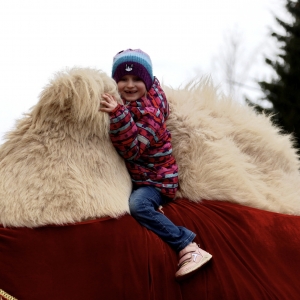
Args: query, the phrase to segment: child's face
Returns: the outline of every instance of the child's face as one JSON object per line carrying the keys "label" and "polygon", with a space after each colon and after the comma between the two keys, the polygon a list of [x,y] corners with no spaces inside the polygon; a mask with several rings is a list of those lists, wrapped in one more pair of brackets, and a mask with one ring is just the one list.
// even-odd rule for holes
{"label": "child's face", "polygon": [[143,81],[138,77],[134,75],[126,75],[121,78],[121,80],[117,83],[119,92],[122,98],[127,101],[135,101],[139,99],[144,96],[145,96],[146,92],[146,87]]}

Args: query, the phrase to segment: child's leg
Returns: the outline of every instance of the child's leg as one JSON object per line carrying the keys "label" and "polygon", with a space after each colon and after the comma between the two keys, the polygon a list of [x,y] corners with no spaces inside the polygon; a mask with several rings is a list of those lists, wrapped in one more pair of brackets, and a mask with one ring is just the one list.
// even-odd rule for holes
{"label": "child's leg", "polygon": [[183,279],[197,271],[200,267],[208,262],[212,257],[212,255],[201,249],[197,244],[192,242],[195,237],[194,233],[184,227],[174,225],[164,214],[157,211],[158,207],[163,204],[163,200],[159,191],[152,187],[147,186],[145,187],[140,187],[131,194],[129,202],[129,206],[131,214],[139,223],[155,233],[164,241],[170,245],[175,251],[179,252],[179,269],[174,276],[179,280]]}
{"label": "child's leg", "polygon": [[140,187],[131,194],[129,202],[130,213],[139,223],[155,233],[164,241],[170,245],[176,252],[179,252],[192,242],[196,235],[191,231],[181,226],[177,226],[170,221],[165,215],[157,211],[158,207],[163,204],[163,200],[160,192],[153,187],[150,186]]}

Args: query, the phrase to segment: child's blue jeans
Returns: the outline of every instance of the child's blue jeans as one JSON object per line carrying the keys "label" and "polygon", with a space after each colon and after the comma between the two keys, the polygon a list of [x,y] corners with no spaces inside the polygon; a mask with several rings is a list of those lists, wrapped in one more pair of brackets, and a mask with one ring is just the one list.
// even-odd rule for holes
{"label": "child's blue jeans", "polygon": [[167,243],[177,252],[181,251],[185,247],[192,242],[196,235],[191,231],[186,228],[181,226],[177,226],[170,221],[165,215],[157,210],[159,206],[165,204],[166,200],[158,190],[151,186],[144,186],[138,188],[132,192],[129,201],[129,206],[131,215],[142,225],[157,234],[161,239]]}

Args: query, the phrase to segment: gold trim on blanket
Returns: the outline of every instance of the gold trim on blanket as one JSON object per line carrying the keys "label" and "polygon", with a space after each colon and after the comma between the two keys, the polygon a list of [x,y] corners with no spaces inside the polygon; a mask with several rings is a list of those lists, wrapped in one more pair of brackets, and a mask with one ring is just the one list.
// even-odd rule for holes
{"label": "gold trim on blanket", "polygon": [[0,290],[0,300],[18,300],[1,289]]}

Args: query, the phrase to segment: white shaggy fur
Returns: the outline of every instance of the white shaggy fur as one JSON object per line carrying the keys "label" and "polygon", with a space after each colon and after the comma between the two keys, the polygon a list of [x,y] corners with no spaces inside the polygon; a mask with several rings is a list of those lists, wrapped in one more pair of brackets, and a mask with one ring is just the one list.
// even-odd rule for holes
{"label": "white shaggy fur", "polygon": [[49,224],[60,224],[105,216],[117,217],[129,211],[128,200],[131,190],[131,180],[124,163],[114,148],[109,137],[109,114],[99,111],[101,93],[112,93],[121,102],[115,82],[104,73],[96,70],[75,68],[65,72],[58,73],[41,94],[40,99],[36,106],[32,108],[31,112],[18,122],[15,129],[6,136],[7,140],[0,148],[0,223],[6,226],[26,226],[31,227]]}
{"label": "white shaggy fur", "polygon": [[279,129],[272,125],[271,120],[263,115],[258,115],[249,107],[238,103],[224,97],[218,96],[217,90],[208,79],[204,79],[194,82],[181,89],[164,88],[170,104],[171,113],[167,125],[172,134],[173,151],[179,166],[180,190],[176,196],[184,197],[196,202],[202,199],[213,200],[223,200],[270,211],[291,214],[300,215],[300,185],[299,160],[293,147],[290,136],[280,134]]}
{"label": "white shaggy fur", "polygon": [[[109,138],[109,118],[107,114],[99,111],[99,101],[102,93],[107,92],[112,94],[120,101],[115,82],[101,71],[75,68],[58,74],[43,91],[37,104],[16,126],[7,136],[7,141],[0,147],[0,223],[6,226],[41,226],[47,224],[62,224],[105,216],[118,217],[128,212],[128,200],[131,190],[131,181],[124,163],[115,150]],[[174,154],[178,162],[180,187],[176,197],[184,197],[196,202],[206,199],[229,201],[270,211],[300,215],[300,186],[299,161],[289,135],[281,135],[268,118],[262,115],[257,115],[252,109],[220,96],[215,88],[209,80],[200,80],[180,89],[164,88],[170,104],[171,112],[167,124],[172,136]]]}

